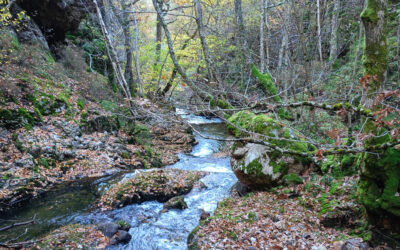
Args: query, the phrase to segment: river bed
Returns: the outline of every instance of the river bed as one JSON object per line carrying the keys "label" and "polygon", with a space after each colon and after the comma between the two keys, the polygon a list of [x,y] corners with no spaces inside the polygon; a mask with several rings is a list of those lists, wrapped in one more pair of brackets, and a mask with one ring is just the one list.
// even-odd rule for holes
{"label": "river bed", "polygon": [[[229,196],[229,190],[237,179],[231,170],[229,157],[213,157],[218,152],[225,146],[223,142],[203,138],[199,135],[195,135],[198,143],[189,154],[179,154],[180,161],[173,165],[166,167],[191,171],[206,171],[210,174],[201,179],[207,188],[199,189],[194,189],[184,197],[189,208],[182,211],[173,209],[165,213],[161,212],[164,204],[157,202],[147,202],[140,204],[135,204],[107,212],[89,212],[88,208],[98,197],[114,183],[124,178],[131,178],[136,173],[131,173],[115,178],[105,178],[89,183],[83,183],[71,189],[52,192],[42,198],[32,202],[29,206],[19,211],[14,215],[0,222],[0,226],[8,224],[12,221],[20,221],[27,220],[36,214],[38,223],[22,228],[15,228],[7,232],[7,236],[0,234],[0,242],[22,235],[27,227],[29,231],[19,240],[26,240],[40,236],[54,228],[71,223],[91,224],[122,220],[129,222],[132,227],[129,232],[133,237],[127,245],[116,246],[114,249],[187,249],[187,238],[190,232],[198,225],[201,211],[212,213],[216,208],[218,202]],[[204,117],[186,114],[184,110],[177,110],[179,114],[203,134],[208,136],[225,138],[227,134],[226,127],[219,119],[215,118],[208,119]]]}

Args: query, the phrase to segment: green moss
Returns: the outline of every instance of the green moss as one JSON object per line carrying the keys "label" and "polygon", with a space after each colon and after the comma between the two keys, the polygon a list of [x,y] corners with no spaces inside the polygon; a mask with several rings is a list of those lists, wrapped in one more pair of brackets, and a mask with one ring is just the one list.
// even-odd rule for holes
{"label": "green moss", "polygon": [[85,106],[84,101],[85,100],[79,99],[77,101],[77,105],[80,110],[83,110]]}
{"label": "green moss", "polygon": [[200,249],[200,248],[196,242],[194,242],[195,235],[196,235],[199,230],[199,226],[196,226],[191,232],[188,237],[188,249],[191,250],[196,250]]}
{"label": "green moss", "polygon": [[378,6],[377,5],[376,0],[368,0],[367,3],[366,7],[361,14],[361,18],[370,22],[374,23],[378,21],[378,18],[377,11],[376,11]]}
{"label": "green moss", "polygon": [[276,102],[281,102],[281,99],[279,95],[277,95],[278,93],[275,85],[271,75],[267,74],[262,74],[257,68],[254,64],[251,67],[251,72],[253,77],[256,78],[262,91],[267,95],[273,96],[273,100]]}
{"label": "green moss", "polygon": [[278,162],[280,163],[276,163],[276,162],[271,160],[270,163],[270,164],[273,168],[273,172],[274,174],[278,173],[285,174],[288,172],[288,168],[287,164],[283,161]]}
{"label": "green moss", "polygon": [[39,158],[36,165],[38,166],[42,166],[46,168],[47,169],[49,169],[51,167],[55,168],[56,167],[56,163],[54,159],[46,158],[42,157],[44,158]]}
{"label": "green moss", "polygon": [[121,230],[128,231],[131,227],[131,225],[127,222],[123,220],[120,220],[115,223],[118,225],[118,229]]}
{"label": "green moss", "polygon": [[244,169],[246,173],[250,175],[262,176],[265,174],[262,171],[263,167],[261,163],[257,160],[259,159],[255,159],[246,166],[244,166]]}
{"label": "green moss", "polygon": [[288,184],[302,184],[303,182],[303,181],[297,174],[291,173],[292,174],[288,174],[283,177],[284,182]]}
{"label": "green moss", "polygon": [[21,153],[25,152],[25,148],[20,140],[19,141],[18,134],[14,133],[12,136],[12,139],[14,142],[15,147],[21,152],[23,152]]}
{"label": "green moss", "polygon": [[4,174],[1,178],[3,180],[7,180],[11,178],[12,177],[12,173],[8,173]]}
{"label": "green moss", "polygon": [[122,158],[126,159],[130,159],[130,155],[129,152],[125,151],[123,152],[122,153]]}

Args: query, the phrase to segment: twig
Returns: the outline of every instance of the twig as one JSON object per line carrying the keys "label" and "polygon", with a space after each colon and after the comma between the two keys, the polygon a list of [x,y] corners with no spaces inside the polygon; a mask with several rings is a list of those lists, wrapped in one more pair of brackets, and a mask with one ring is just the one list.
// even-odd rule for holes
{"label": "twig", "polygon": [[36,213],[31,220],[23,222],[14,223],[10,225],[6,226],[2,228],[0,228],[0,232],[8,230],[14,227],[16,227],[26,225],[28,224],[35,223],[36,215]]}

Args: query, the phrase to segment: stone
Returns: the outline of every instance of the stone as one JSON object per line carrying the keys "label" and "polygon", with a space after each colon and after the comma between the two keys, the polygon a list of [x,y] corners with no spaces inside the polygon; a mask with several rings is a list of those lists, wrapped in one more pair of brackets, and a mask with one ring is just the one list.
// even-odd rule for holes
{"label": "stone", "polygon": [[340,250],[364,250],[369,249],[369,246],[360,238],[353,238],[348,240],[341,246]]}
{"label": "stone", "polygon": [[234,196],[242,197],[244,196],[251,191],[249,187],[248,186],[244,184],[239,181],[235,183],[230,190],[230,192],[231,196],[236,197]]}
{"label": "stone", "polygon": [[185,201],[184,200],[184,196],[178,196],[170,199],[165,203],[163,208],[168,210],[171,209],[178,209],[183,210],[187,208],[188,207]]}
{"label": "stone", "polygon": [[252,143],[248,143],[241,147],[237,147],[232,153],[231,162],[232,169],[240,182],[252,190],[263,190],[268,188],[286,183],[288,174],[291,176],[301,175],[309,166],[299,161],[294,157],[290,156],[271,156],[271,151],[268,147],[261,145]]}
{"label": "stone", "polygon": [[201,220],[206,220],[207,218],[211,216],[211,214],[207,212],[203,209],[201,209],[200,220],[203,221]]}
{"label": "stone", "polygon": [[132,236],[126,231],[122,230],[118,230],[118,232],[112,237],[110,241],[110,245],[127,244],[131,240]]}
{"label": "stone", "polygon": [[88,0],[17,0],[16,3],[33,19],[44,35],[48,44],[52,46],[64,41],[66,33],[76,31],[81,21],[86,15],[88,11],[93,11],[92,3]]}
{"label": "stone", "polygon": [[110,238],[115,235],[118,231],[119,226],[115,223],[109,222],[107,223],[103,223],[98,225],[98,230],[102,231],[104,235]]}
{"label": "stone", "polygon": [[[45,49],[49,49],[49,47],[45,37],[43,33],[40,28],[34,20],[30,18],[23,18],[23,24],[20,28],[15,30],[19,41],[23,43],[31,43],[29,44],[37,43],[41,44]],[[15,16],[22,11],[21,7],[17,4],[12,4],[10,10],[10,11],[14,17]]]}

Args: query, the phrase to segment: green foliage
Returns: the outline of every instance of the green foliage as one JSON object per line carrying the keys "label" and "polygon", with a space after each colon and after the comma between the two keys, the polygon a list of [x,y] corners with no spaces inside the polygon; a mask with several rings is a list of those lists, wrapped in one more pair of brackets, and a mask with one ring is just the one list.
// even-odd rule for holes
{"label": "green foliage", "polygon": [[0,178],[3,180],[7,180],[11,178],[13,176],[11,172],[10,174],[9,172],[5,174]]}
{"label": "green foliage", "polygon": [[114,112],[118,109],[118,105],[113,102],[106,100],[102,100],[100,103],[101,106],[107,111]]}
{"label": "green foliage", "polygon": [[25,152],[25,148],[20,140],[19,141],[18,134],[14,133],[12,135],[12,139],[14,142],[15,147],[21,152],[23,152],[21,153]]}
{"label": "green foliage", "polygon": [[300,178],[297,174],[291,173],[286,175],[283,178],[284,182],[288,184],[301,184],[303,183],[303,179]]}
{"label": "green foliage", "polygon": [[128,231],[131,227],[131,225],[127,222],[123,220],[120,220],[115,223],[118,225],[118,229],[121,230]]}
{"label": "green foliage", "polygon": [[273,96],[273,100],[276,102],[281,102],[281,100],[280,96],[279,96],[275,85],[271,75],[267,74],[262,74],[257,68],[254,64],[251,66],[252,76],[257,79],[260,86],[263,91],[266,95]]}
{"label": "green foliage", "polygon": [[126,151],[122,152],[122,155],[121,155],[123,159],[130,159],[130,153]]}
{"label": "green foliage", "polygon": [[82,99],[78,99],[77,101],[77,105],[80,110],[83,110],[85,106],[85,101]]}

